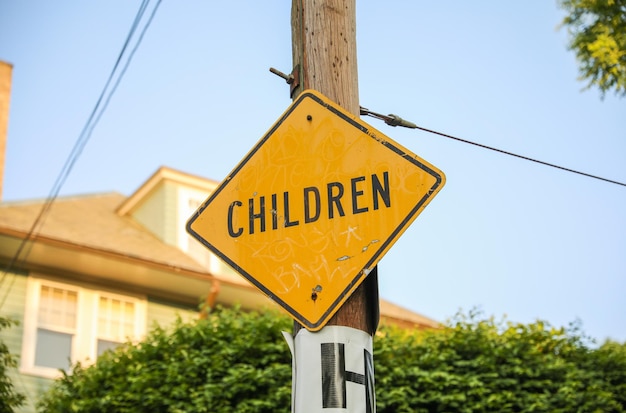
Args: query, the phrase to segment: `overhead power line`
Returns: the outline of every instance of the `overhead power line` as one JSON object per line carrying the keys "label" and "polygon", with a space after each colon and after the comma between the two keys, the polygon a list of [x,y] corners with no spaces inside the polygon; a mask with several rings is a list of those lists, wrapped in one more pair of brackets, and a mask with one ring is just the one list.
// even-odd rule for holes
{"label": "overhead power line", "polygon": [[[158,0],[142,29],[131,51],[126,53],[139,27],[150,4],[150,0],[142,0],[141,4],[120,52],[99,97],[60,172],[55,181],[52,188],[41,209],[28,232],[21,242],[17,250],[3,272],[0,282],[0,286],[3,284],[8,273],[21,256],[21,263],[25,263],[30,251],[25,250],[28,241],[34,239],[39,228],[43,225],[52,205],[56,199],[62,187],[86,145],[90,139],[94,129],[100,120],[117,88],[154,17],[162,0]],[[0,309],[3,306],[10,290],[12,285],[6,291],[0,303]],[[124,59],[126,59],[122,67],[121,65]]]}
{"label": "overhead power line", "polygon": [[360,115],[367,115],[382,120],[387,124],[391,126],[400,126],[420,130],[458,141],[475,146],[518,158],[576,174],[618,185],[626,187],[626,183],[621,182],[594,175],[569,168],[546,162],[500,149],[467,140],[447,134],[422,127],[403,119],[396,115],[391,114],[385,115],[373,112],[361,106],[360,111]]}

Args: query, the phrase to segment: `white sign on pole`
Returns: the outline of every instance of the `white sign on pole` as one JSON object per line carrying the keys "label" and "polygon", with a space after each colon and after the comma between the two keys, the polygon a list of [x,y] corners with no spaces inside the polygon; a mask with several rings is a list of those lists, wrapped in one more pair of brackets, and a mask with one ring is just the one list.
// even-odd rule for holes
{"label": "white sign on pole", "polygon": [[342,326],[328,326],[317,332],[311,332],[302,328],[294,339],[290,333],[283,333],[292,353],[293,366],[292,413],[335,413],[356,412],[375,413],[374,375],[373,358],[373,339],[368,333],[354,328]]}

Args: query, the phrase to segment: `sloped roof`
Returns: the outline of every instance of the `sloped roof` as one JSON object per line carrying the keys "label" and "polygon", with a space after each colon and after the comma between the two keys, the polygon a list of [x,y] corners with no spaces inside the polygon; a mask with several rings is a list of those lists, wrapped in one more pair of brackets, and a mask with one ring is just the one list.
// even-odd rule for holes
{"label": "sloped roof", "polygon": [[[127,198],[119,193],[107,193],[59,198],[54,201],[36,232],[37,236],[43,237],[97,250],[198,272],[207,272],[207,270],[179,249],[161,242],[158,238],[128,217],[117,215],[115,211]],[[30,230],[44,203],[42,200],[26,202],[9,202],[0,204],[0,233],[13,232],[27,234]]]}

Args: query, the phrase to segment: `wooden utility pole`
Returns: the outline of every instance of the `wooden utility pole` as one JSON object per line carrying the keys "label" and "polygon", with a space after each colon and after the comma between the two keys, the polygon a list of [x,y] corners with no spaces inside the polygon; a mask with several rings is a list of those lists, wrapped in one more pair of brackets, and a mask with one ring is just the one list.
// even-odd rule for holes
{"label": "wooden utility pole", "polygon": [[[325,95],[353,114],[359,115],[358,78],[356,44],[356,0],[292,0],[292,47],[294,68],[299,71],[299,81],[291,96],[295,100],[299,93],[307,89],[314,89]],[[357,289],[346,303],[327,324],[353,327],[374,334],[378,321],[378,305],[376,271],[373,271],[365,282]]]}
{"label": "wooden utility pole", "polygon": [[[345,332],[347,342],[358,341],[350,335],[355,334],[363,338],[369,348],[378,323],[378,296],[377,273],[375,268],[325,326],[317,333],[306,332],[297,321],[294,326],[295,343],[292,347],[294,363],[293,411],[297,413],[312,412],[322,412],[324,408],[341,408],[349,412],[375,412],[375,402],[373,394],[373,368],[371,355],[363,361],[363,349],[359,350],[362,367],[350,368],[342,357],[349,357],[344,352],[357,351],[344,346],[340,337]],[[358,75],[356,45],[356,0],[292,0],[291,26],[292,30],[293,73],[292,96],[294,101],[303,90],[310,89],[317,90],[354,115],[359,116]],[[312,361],[309,354],[299,357],[303,353],[319,354],[318,347],[334,343],[336,350],[335,354],[322,351],[320,377],[313,371],[303,372]],[[365,386],[361,403],[346,402],[346,380]],[[311,395],[311,387],[316,392],[319,384],[323,403]],[[356,380],[345,379],[346,373]],[[349,368],[362,371],[357,374]]]}

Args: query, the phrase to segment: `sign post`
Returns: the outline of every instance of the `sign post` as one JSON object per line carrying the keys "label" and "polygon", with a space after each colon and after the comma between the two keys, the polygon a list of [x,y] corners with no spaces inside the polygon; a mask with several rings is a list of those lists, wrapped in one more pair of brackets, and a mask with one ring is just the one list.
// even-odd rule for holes
{"label": "sign post", "polygon": [[294,69],[290,78],[292,103],[288,109],[217,188],[189,220],[186,230],[294,317],[294,333],[285,335],[293,357],[292,412],[375,412],[373,338],[379,319],[378,304],[377,263],[442,187],[446,179],[441,171],[359,119],[359,106],[356,55],[356,0],[292,0],[292,44]]}

